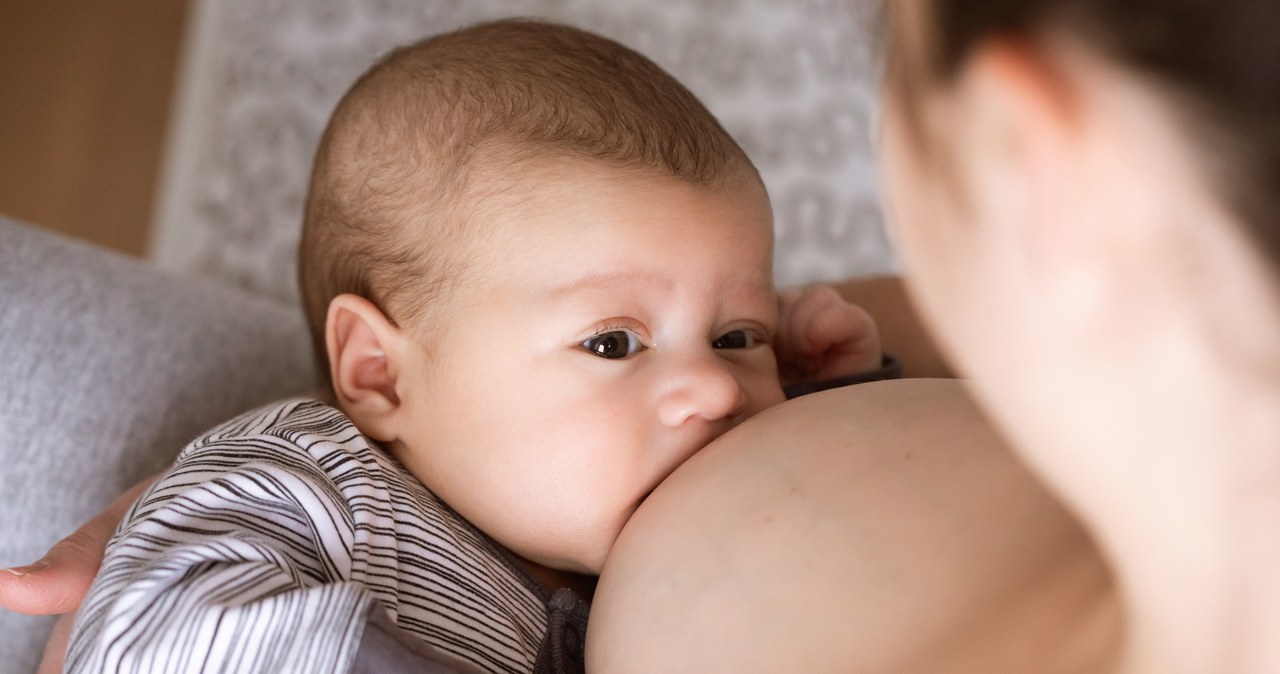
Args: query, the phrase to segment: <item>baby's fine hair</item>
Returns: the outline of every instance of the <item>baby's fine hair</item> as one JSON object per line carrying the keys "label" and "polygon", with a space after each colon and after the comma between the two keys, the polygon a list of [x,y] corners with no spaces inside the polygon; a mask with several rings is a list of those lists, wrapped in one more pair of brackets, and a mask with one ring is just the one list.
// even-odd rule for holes
{"label": "baby's fine hair", "polygon": [[744,152],[691,92],[649,59],[609,39],[571,27],[530,20],[502,20],[443,34],[393,50],[361,76],[338,104],[321,139],[314,162],[299,249],[299,282],[313,343],[323,374],[328,372],[324,331],[329,302],[341,293],[366,297],[397,323],[423,323],[465,261],[456,254],[478,200],[468,193],[469,178],[480,163],[494,165],[493,157],[574,156],[658,172],[701,185],[746,173],[759,179]]}

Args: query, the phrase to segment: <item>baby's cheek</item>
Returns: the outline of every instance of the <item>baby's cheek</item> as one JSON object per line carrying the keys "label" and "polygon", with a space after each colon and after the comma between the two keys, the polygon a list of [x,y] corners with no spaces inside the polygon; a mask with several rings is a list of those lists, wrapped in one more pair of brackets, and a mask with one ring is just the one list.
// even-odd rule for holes
{"label": "baby's cheek", "polygon": [[768,408],[785,401],[785,395],[780,382],[776,376],[771,376],[765,381],[760,382],[756,387],[754,392],[749,394],[750,401],[744,417],[750,417]]}
{"label": "baby's cheek", "polygon": [[[580,511],[581,515],[575,518],[575,544],[572,553],[578,571],[598,575],[602,568],[609,553],[626,524],[634,514],[644,494],[640,492],[640,486],[633,483],[621,484],[616,483],[610,494],[598,494],[583,505]],[[632,494],[630,498],[621,497],[622,492]],[[607,477],[600,482],[608,482]]]}
{"label": "baby's cheek", "polygon": [[[616,542],[621,532],[621,527],[619,527],[601,539],[598,547],[594,552],[585,562],[587,569],[587,573],[598,576],[601,572],[608,555]],[[634,513],[634,508],[625,514],[628,520]]]}
{"label": "baby's cheek", "polygon": [[560,551],[563,563],[557,566],[565,570],[593,575],[599,575],[612,548],[616,542],[625,524],[635,512],[635,508],[628,508],[612,521],[607,523],[601,523],[599,527],[581,530],[577,543],[572,548]]}
{"label": "baby's cheek", "polygon": [[762,350],[766,362],[762,364],[757,373],[752,375],[749,386],[746,390],[749,400],[748,417],[784,401],[785,395],[780,377],[779,366],[779,360],[775,345],[770,345],[770,348]]}

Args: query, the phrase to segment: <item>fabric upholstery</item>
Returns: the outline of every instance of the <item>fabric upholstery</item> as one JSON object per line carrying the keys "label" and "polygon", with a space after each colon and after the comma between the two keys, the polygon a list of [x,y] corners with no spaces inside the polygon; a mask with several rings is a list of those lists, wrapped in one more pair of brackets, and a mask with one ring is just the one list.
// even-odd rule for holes
{"label": "fabric upholstery", "polygon": [[[140,262],[0,216],[0,567],[29,563],[137,480],[162,468],[186,442],[213,425],[251,407],[316,388],[316,379],[300,309],[260,298],[221,285],[176,277]],[[17,615],[0,608],[0,674],[30,672],[35,668],[51,620]]]}

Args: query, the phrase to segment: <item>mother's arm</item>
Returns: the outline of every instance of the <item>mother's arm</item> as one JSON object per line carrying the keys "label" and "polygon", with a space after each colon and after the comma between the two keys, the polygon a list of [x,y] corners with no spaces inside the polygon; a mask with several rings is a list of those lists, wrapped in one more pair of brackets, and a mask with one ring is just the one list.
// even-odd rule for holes
{"label": "mother's arm", "polygon": [[961,383],[949,380],[904,380],[862,385],[801,398],[768,410],[711,444],[665,481],[628,523],[607,562],[595,596],[587,643],[589,668],[603,672],[692,671],[1097,671],[1114,644],[1118,623],[1110,578],[1088,536],[1016,461],[969,401]]}
{"label": "mother's arm", "polygon": [[77,611],[103,559],[106,546],[118,525],[134,502],[156,478],[150,476],[119,496],[102,512],[81,526],[77,531],[56,543],[40,561],[30,565],[0,572],[0,605],[15,611],[36,615],[61,614],[51,632],[38,669],[39,674],[49,674],[63,671],[63,660]]}

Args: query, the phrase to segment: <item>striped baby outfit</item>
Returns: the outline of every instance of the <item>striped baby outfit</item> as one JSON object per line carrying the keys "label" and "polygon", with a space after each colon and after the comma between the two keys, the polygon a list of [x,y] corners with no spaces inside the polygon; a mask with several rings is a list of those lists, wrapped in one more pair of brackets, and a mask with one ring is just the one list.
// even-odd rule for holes
{"label": "striped baby outfit", "polygon": [[184,448],[173,468],[135,504],[109,546],[104,564],[80,612],[66,663],[70,672],[350,672],[366,624],[374,611],[384,611],[397,627],[450,656],[490,673],[544,671],[550,595],[517,567],[507,553],[440,501],[398,463],[359,432],[342,412],[316,400],[295,399],[247,413],[221,426]]}

